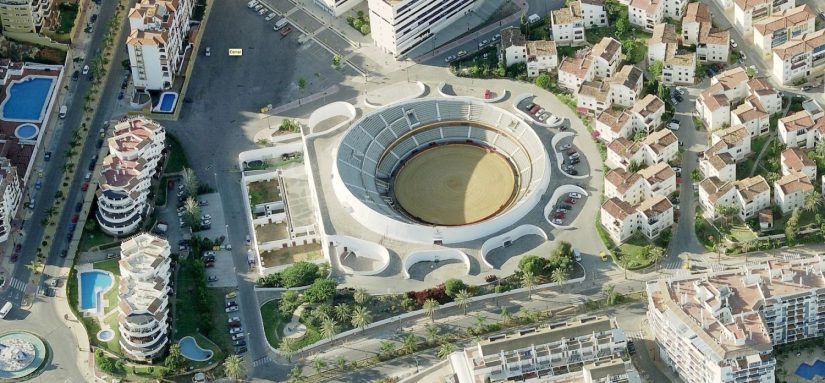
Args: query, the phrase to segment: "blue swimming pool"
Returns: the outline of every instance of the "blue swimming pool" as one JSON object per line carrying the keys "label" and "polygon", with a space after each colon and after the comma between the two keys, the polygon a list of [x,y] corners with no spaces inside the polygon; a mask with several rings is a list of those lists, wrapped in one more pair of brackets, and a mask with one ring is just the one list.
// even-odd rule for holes
{"label": "blue swimming pool", "polygon": [[795,372],[796,375],[801,377],[807,380],[812,380],[817,375],[825,377],[825,363],[821,360],[817,360],[814,365],[810,365],[806,363],[802,363]]}
{"label": "blue swimming pool", "polygon": [[179,345],[181,350],[181,354],[188,359],[195,361],[205,361],[211,359],[213,352],[210,350],[201,348],[193,337],[189,336],[186,336],[179,341]]}
{"label": "blue swimming pool", "polygon": [[18,121],[41,122],[43,119],[48,99],[54,83],[54,78],[48,77],[42,77],[28,76],[21,80],[12,82],[6,90],[6,96],[3,102],[2,109],[2,119],[9,121]]}
{"label": "blue swimming pool", "polygon": [[29,123],[25,123],[27,124],[22,124],[18,126],[15,130],[15,136],[21,139],[32,139],[36,137],[38,133],[39,129],[36,125]]}
{"label": "blue swimming pool", "polygon": [[80,273],[80,297],[79,306],[80,310],[96,310],[101,308],[97,306],[102,301],[102,294],[106,292],[113,284],[113,280],[109,273],[101,271],[85,271]]}
{"label": "blue swimming pool", "polygon": [[161,94],[159,103],[154,109],[155,112],[166,113],[171,113],[174,111],[178,96],[178,94],[174,92],[165,92]]}

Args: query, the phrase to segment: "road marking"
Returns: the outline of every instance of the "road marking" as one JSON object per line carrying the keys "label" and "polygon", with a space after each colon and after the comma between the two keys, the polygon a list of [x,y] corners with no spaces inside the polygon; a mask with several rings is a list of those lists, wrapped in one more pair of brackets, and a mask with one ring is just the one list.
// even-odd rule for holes
{"label": "road marking", "polygon": [[272,362],[272,361],[269,356],[265,356],[267,357],[264,357],[254,361],[253,363],[253,367],[259,367]]}
{"label": "road marking", "polygon": [[27,282],[24,282],[16,278],[11,278],[10,283],[11,288],[22,292],[25,291],[26,285],[27,287]]}

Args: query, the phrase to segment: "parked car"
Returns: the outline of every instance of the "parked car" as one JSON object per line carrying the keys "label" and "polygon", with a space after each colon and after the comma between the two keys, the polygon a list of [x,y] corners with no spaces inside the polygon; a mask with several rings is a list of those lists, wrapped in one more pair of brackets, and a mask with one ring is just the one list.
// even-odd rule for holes
{"label": "parked car", "polygon": [[276,17],[277,15],[273,12],[274,13],[270,13],[265,19],[265,21],[269,21]]}
{"label": "parked car", "polygon": [[89,183],[88,182],[84,182],[81,186],[81,190],[83,191],[87,191],[89,187]]}
{"label": "parked car", "polygon": [[494,41],[500,40],[501,36],[500,34],[497,34],[492,37],[493,42]]}
{"label": "parked car", "polygon": [[263,8],[258,11],[259,16],[260,15],[265,15],[268,10],[265,8]]}
{"label": "parked car", "polygon": [[246,244],[249,245],[251,244],[251,236],[248,234],[247,233],[245,240],[246,240]]}
{"label": "parked car", "polygon": [[218,281],[218,277],[216,276],[210,276],[207,278],[207,282],[216,282]]}
{"label": "parked car", "polygon": [[238,354],[242,354],[247,352],[248,350],[246,346],[241,346],[243,347],[236,347],[235,349],[235,353]]}
{"label": "parked car", "polygon": [[567,216],[566,215],[565,213],[557,212],[558,213],[554,213],[553,218],[556,219],[563,219]]}
{"label": "parked car", "polygon": [[246,341],[242,339],[233,342],[233,346],[237,347],[246,346]]}
{"label": "parked car", "polygon": [[235,316],[236,317],[232,317],[228,318],[228,325],[231,326],[237,326],[241,324],[241,321],[239,317]]}
{"label": "parked car", "polygon": [[738,44],[732,39],[730,39],[730,46],[734,48],[737,48],[738,46]]}
{"label": "parked car", "polygon": [[570,197],[569,197],[565,199],[564,202],[570,204],[575,204],[577,203],[577,199]]}
{"label": "parked car", "polygon": [[[237,333],[239,334],[235,334],[231,337],[233,341],[234,341],[246,338],[244,333]],[[235,311],[237,311],[237,307],[236,306]]]}
{"label": "parked car", "polygon": [[65,249],[63,249],[60,254],[60,258],[66,258],[67,256],[67,250]]}
{"label": "parked car", "polygon": [[450,62],[455,60],[456,58],[457,57],[451,55],[445,58],[445,62],[449,63]]}
{"label": "parked car", "polygon": [[72,75],[71,77],[73,81],[77,81],[78,80],[80,75],[80,71],[79,70],[75,70]]}
{"label": "parked car", "polygon": [[52,154],[51,150],[44,153],[44,161],[50,161]]}
{"label": "parked car", "polygon": [[77,223],[79,220],[79,214],[73,214],[73,216],[71,218],[71,222],[73,223]]}
{"label": "parked car", "polygon": [[579,199],[582,198],[582,195],[576,192],[573,192],[568,194],[568,197],[575,199]]}
{"label": "parked car", "polygon": [[566,172],[570,175],[574,175],[574,176],[579,174],[577,170],[573,169]]}
{"label": "parked car", "polygon": [[802,86],[801,89],[803,91],[808,91],[814,89],[814,86],[812,85],[804,85],[806,86]]}
{"label": "parked car", "polygon": [[557,225],[561,225],[563,224],[563,220],[559,219],[554,219],[553,218],[552,223]]}
{"label": "parked car", "polygon": [[572,145],[568,143],[569,144],[563,144],[559,146],[559,150],[561,151],[571,149],[572,147]]}
{"label": "parked car", "polygon": [[570,205],[565,204],[561,204],[557,206],[560,208],[563,208],[569,210],[573,209],[572,208],[572,206]]}
{"label": "parked car", "polygon": [[467,53],[466,51],[462,50],[460,50],[457,54],[458,57],[462,57],[466,55]]}
{"label": "parked car", "polygon": [[[237,306],[230,306],[232,307],[227,307],[225,310],[226,313],[230,313],[239,311],[239,307]],[[242,333],[239,335],[243,335]],[[240,339],[239,337],[238,339]],[[234,337],[233,338],[234,340]]]}
{"label": "parked car", "polygon": [[90,70],[89,65],[84,65],[84,67],[82,69],[82,73],[83,75],[87,75],[88,74]]}
{"label": "parked car", "polygon": [[263,5],[259,4],[258,4],[253,7],[254,11],[258,11],[263,8]]}
{"label": "parked car", "polygon": [[204,200],[199,200],[198,202],[198,206],[203,207],[203,206],[207,206],[209,205],[208,201]]}
{"label": "parked car", "polygon": [[207,57],[211,56],[211,47],[206,47],[205,50],[205,56]]}
{"label": "parked car", "polygon": [[234,327],[229,330],[229,334],[235,334],[244,332],[242,327]]}

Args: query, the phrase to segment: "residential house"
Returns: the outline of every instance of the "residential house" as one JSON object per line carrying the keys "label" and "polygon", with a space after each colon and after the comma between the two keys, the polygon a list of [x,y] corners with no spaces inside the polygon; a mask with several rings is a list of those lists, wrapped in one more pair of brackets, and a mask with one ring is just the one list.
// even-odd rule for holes
{"label": "residential house", "polygon": [[140,0],[128,13],[130,32],[126,40],[133,83],[136,89],[157,91],[171,89],[176,80],[176,76],[183,71],[184,59],[192,44],[189,38],[190,21],[195,1],[191,0]]}
{"label": "residential house", "polygon": [[806,79],[816,71],[821,69],[825,64],[825,28],[817,31],[803,34],[773,48],[773,74],[776,79],[783,84],[787,85],[802,79]]}
{"label": "residential house", "polygon": [[528,77],[536,77],[541,72],[546,72],[557,68],[558,64],[558,59],[555,41],[539,40],[537,41],[528,41],[526,44],[527,62],[527,67]]}
{"label": "residential house", "polygon": [[585,28],[587,29],[599,27],[604,27],[608,26],[608,19],[604,4],[604,0],[579,0],[574,3],[578,3],[581,10],[581,15],[583,18]]}
{"label": "residential house", "polygon": [[500,52],[507,66],[515,65],[515,64],[527,62],[527,40],[518,27],[509,27],[501,30]]}
{"label": "residential house", "polygon": [[9,239],[12,227],[12,221],[19,207],[22,195],[20,180],[17,173],[17,168],[5,157],[0,157],[0,243],[7,241]]}
{"label": "residential house", "polygon": [[718,218],[718,208],[722,206],[730,206],[736,209],[740,219],[745,220],[756,215],[757,212],[771,205],[770,187],[765,179],[761,175],[736,181],[726,181],[713,177],[707,178],[699,183],[699,201],[705,217],[712,220]]}
{"label": "residential house", "polygon": [[795,6],[795,0],[734,0],[734,26],[744,34],[752,32],[753,24],[763,20],[771,16],[792,8]]}
{"label": "residential house", "polygon": [[631,0],[628,6],[628,15],[630,24],[636,25],[648,31],[653,31],[654,26],[662,22],[664,18],[664,0]]}
{"label": "residential house", "polygon": [[774,201],[780,208],[783,214],[787,214],[798,208],[803,208],[805,204],[805,197],[815,190],[810,178],[806,174],[794,172],[783,176],[778,180],[774,182]]}
{"label": "residential house", "polygon": [[672,203],[664,195],[655,195],[634,206],[616,197],[609,198],[602,205],[600,215],[600,222],[614,241],[620,243],[630,239],[635,233],[640,233],[649,239],[655,239],[663,232],[668,230],[673,224],[674,209]]}
{"label": "residential house", "polygon": [[579,57],[565,57],[559,65],[558,74],[558,85],[573,92],[577,92],[578,90],[585,81],[590,81],[594,79],[593,63],[591,56],[586,54]]}
{"label": "residential house", "polygon": [[688,3],[683,19],[682,17],[682,32],[681,30],[682,42],[685,45],[694,45],[698,44],[699,38],[699,34],[702,24],[711,23],[711,14],[708,5],[698,2]]}
{"label": "residential house", "polygon": [[674,159],[678,153],[678,139],[673,132],[667,129],[663,129],[658,131],[653,132],[640,142],[633,142],[624,137],[620,137],[610,142],[607,146],[607,159],[606,164],[612,168],[621,168],[625,170],[632,164],[650,166],[660,162],[668,163]]}
{"label": "residential house", "polygon": [[754,23],[753,28],[754,28],[753,39],[754,43],[764,56],[770,56],[774,48],[787,42],[792,39],[815,31],[815,26],[816,14],[812,8],[806,4],[801,5],[781,12]]}
{"label": "residential house", "polygon": [[635,133],[634,126],[633,115],[629,112],[608,108],[597,115],[594,130],[598,135],[599,138],[606,142],[610,142],[620,138],[628,138]]}
{"label": "residential house", "polygon": [[605,178],[605,189],[604,193],[606,198],[616,197],[624,201],[634,205],[638,204],[645,200],[657,195],[667,196],[676,191],[676,175],[673,169],[666,163],[658,163],[633,173],[628,172],[620,168],[611,170]]}
{"label": "residential house", "polygon": [[[749,79],[744,69],[739,66],[721,73],[711,79],[710,86],[697,98],[695,107],[698,115],[708,129],[713,130],[718,129],[726,125],[741,124],[747,127],[752,136],[768,133],[770,115],[779,112],[781,107],[781,96],[762,78]],[[736,106],[741,100],[745,100],[743,104]]]}
{"label": "residential house", "polygon": [[599,80],[592,81],[587,81],[582,84],[577,94],[577,111],[592,111],[597,114],[606,109],[611,108],[610,95],[610,84]]}
{"label": "residential house", "polygon": [[728,31],[723,31],[713,28],[710,12],[708,6],[697,2],[688,4],[686,10],[684,18],[682,20],[682,43],[685,45],[695,45],[698,59],[703,62],[727,62],[730,49],[729,43],[730,39],[730,35]]}
{"label": "residential house", "polygon": [[648,95],[644,98],[636,101],[631,109],[623,111],[607,108],[597,115],[595,127],[598,137],[606,142],[612,141],[620,137],[630,138],[635,132],[644,132],[649,134],[656,130],[662,123],[661,119],[664,112],[664,102],[656,96],[652,95]]}
{"label": "residential house", "polygon": [[553,39],[558,46],[577,46],[586,44],[585,31],[585,21],[582,12],[582,3],[578,1],[570,2],[570,6],[554,10],[550,12],[550,20]]}
{"label": "residential house", "polygon": [[49,0],[0,0],[0,22],[4,34],[39,34],[44,27],[48,30],[53,28],[57,25],[59,12],[54,10],[56,2]]}
{"label": "residential house", "polygon": [[738,162],[742,160],[751,153],[751,137],[747,129],[743,125],[738,125],[733,127],[712,132],[711,137],[711,147],[705,153],[708,155],[726,153],[730,154],[733,160]]}
{"label": "residential house", "polygon": [[617,73],[608,80],[610,88],[609,93],[609,98],[612,104],[630,108],[637,100],[642,91],[643,73],[638,67],[631,65],[624,65]]}
{"label": "residential house", "polygon": [[592,58],[593,74],[595,77],[602,78],[606,78],[614,75],[621,60],[622,51],[620,42],[613,38],[609,37],[605,37],[593,47],[590,53]]}
{"label": "residential house", "polygon": [[798,147],[810,149],[814,147],[817,141],[820,140],[825,130],[825,113],[822,108],[813,100],[809,100],[803,103],[803,110],[780,119],[778,123],[778,133],[781,143],[791,148]]}
{"label": "residential house", "polygon": [[715,178],[725,182],[731,182],[736,180],[736,162],[730,154],[725,152],[719,153],[711,153],[705,152],[700,161],[700,169],[703,175],[707,178]]}
{"label": "residential house", "polygon": [[730,119],[733,126],[744,126],[752,137],[765,134],[769,132],[770,124],[770,116],[764,108],[756,96],[749,96],[744,102],[731,112]]}
{"label": "residential house", "polygon": [[648,93],[643,99],[637,101],[633,106],[630,111],[634,118],[634,130],[647,132],[649,134],[658,128],[662,123],[662,115],[664,114],[665,106],[664,102],[658,97]]}
{"label": "residential house", "polygon": [[807,176],[811,180],[816,180],[817,167],[815,162],[809,158],[806,152],[798,148],[788,148],[781,153],[781,159],[780,163],[781,167],[782,175],[788,175],[796,173],[801,173]]}
{"label": "residential house", "polygon": [[661,23],[654,26],[652,36],[648,41],[648,65],[658,60],[663,62],[661,80],[664,85],[671,86],[677,84],[693,84],[695,80],[696,52],[679,52],[678,36],[673,25]]}

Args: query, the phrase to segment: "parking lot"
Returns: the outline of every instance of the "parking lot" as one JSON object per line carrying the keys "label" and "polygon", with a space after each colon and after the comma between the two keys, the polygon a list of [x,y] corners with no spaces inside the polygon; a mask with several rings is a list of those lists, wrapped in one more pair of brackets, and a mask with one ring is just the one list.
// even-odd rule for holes
{"label": "parking lot", "polygon": [[583,208],[587,201],[587,196],[579,194],[580,198],[574,198],[570,196],[572,193],[562,195],[554,205],[553,209],[550,213],[549,219],[555,224],[564,226],[571,225]]}
{"label": "parking lot", "polygon": [[558,144],[556,151],[562,154],[563,158],[563,162],[561,165],[562,171],[567,174],[575,176],[580,176],[589,175],[591,171],[586,157],[582,156],[580,151],[574,143],[576,136],[570,136],[561,139]]}

